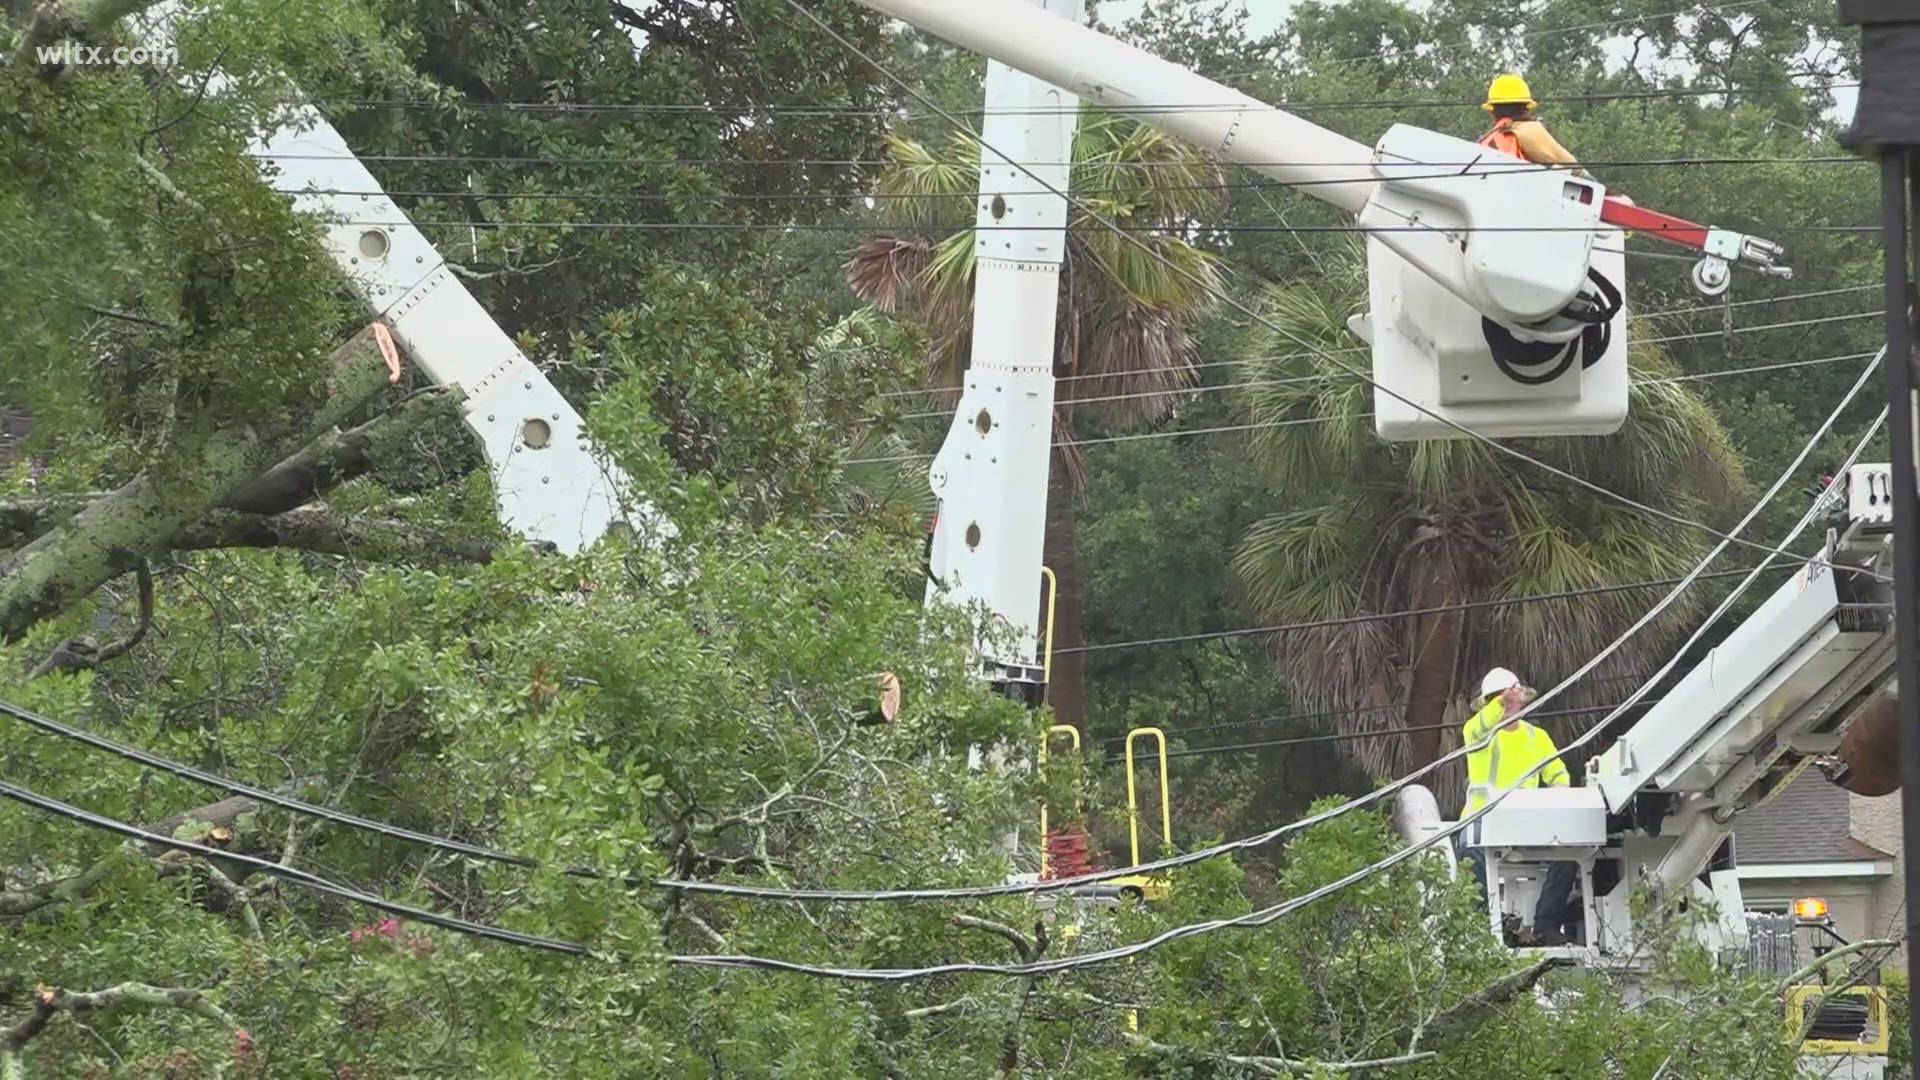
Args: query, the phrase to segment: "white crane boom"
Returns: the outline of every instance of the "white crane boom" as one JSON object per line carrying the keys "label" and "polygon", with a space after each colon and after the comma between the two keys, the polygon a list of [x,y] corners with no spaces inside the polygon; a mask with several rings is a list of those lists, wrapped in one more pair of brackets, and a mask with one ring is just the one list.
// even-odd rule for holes
{"label": "white crane boom", "polygon": [[[274,127],[249,146],[266,181],[289,193],[297,209],[317,215],[326,225],[326,248],[377,319],[384,320],[401,346],[433,383],[463,390],[462,418],[478,440],[489,464],[500,520],[514,531],[569,555],[586,548],[614,526],[641,527],[659,536],[673,536],[672,524],[633,490],[630,479],[585,436],[583,418],[477,302],[435,247],[386,193],[338,132],[314,107],[298,102],[280,110]],[[185,6],[175,0],[151,8],[142,19],[144,36],[155,44],[170,44]],[[221,94],[228,80],[217,71],[208,75],[203,92]]]}
{"label": "white crane boom", "polygon": [[638,517],[656,529],[671,528],[651,507],[629,505],[636,496],[626,475],[591,446],[581,416],[478,303],[435,247],[390,197],[333,127],[310,105],[291,108],[282,125],[252,146],[263,174],[291,194],[296,208],[318,215],[326,224],[328,249],[377,317],[385,320],[416,365],[437,385],[458,385],[463,391],[462,418],[478,439],[489,464],[500,518],[510,529],[569,554],[585,549],[614,525]]}
{"label": "white crane boom", "polygon": [[[975,233],[974,301],[970,360],[955,415],[928,475],[940,505],[929,556],[928,600],[983,607],[1007,639],[981,645],[986,676],[1033,706],[1045,696],[1038,616],[1054,417],[1054,358],[1060,273],[1065,255],[1067,199],[1079,102],[1073,95],[1002,63],[988,63]],[[1084,15],[1084,0],[1030,0],[1075,22]]]}
{"label": "white crane boom", "polygon": [[1022,0],[860,0],[864,5],[1108,107],[1344,210],[1368,233],[1372,312],[1350,323],[1373,347],[1376,429],[1385,438],[1525,437],[1612,433],[1625,420],[1627,396],[1624,231],[1630,228],[1693,248],[1703,255],[1695,281],[1704,292],[1724,292],[1732,262],[1783,276],[1777,245],[1635,207],[1590,179],[1514,158],[1467,140],[1397,124],[1372,148]]}

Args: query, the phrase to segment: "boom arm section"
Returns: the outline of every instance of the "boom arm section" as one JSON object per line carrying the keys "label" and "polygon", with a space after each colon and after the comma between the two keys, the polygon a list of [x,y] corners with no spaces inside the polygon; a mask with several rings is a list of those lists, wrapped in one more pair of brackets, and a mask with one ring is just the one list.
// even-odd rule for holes
{"label": "boom arm section", "polygon": [[[292,195],[296,209],[318,215],[326,225],[326,248],[378,319],[384,320],[415,363],[436,385],[458,385],[464,393],[463,420],[479,441],[489,464],[500,520],[516,533],[570,555],[587,547],[616,525],[638,526],[658,536],[674,536],[672,524],[633,490],[629,477],[590,444],[582,417],[503,331],[453,273],[443,256],[381,187],[337,131],[315,108],[299,102],[283,109],[274,127],[250,146],[265,180]],[[176,0],[150,8],[141,22],[147,41],[169,45],[186,7]],[[221,94],[228,80],[217,70],[207,77],[203,92]]]}
{"label": "boom arm section", "polygon": [[[263,173],[292,195],[297,208],[318,215],[326,224],[328,249],[377,317],[385,319],[415,362],[438,385],[459,385],[464,392],[463,418],[480,442],[490,466],[500,518],[510,529],[569,554],[587,547],[616,523],[626,522],[633,493],[627,476],[596,452],[585,433],[583,418],[500,328],[456,276],[436,248],[387,194],[334,128],[318,112],[303,104],[254,148]],[[671,527],[649,506],[633,511],[655,529]]]}

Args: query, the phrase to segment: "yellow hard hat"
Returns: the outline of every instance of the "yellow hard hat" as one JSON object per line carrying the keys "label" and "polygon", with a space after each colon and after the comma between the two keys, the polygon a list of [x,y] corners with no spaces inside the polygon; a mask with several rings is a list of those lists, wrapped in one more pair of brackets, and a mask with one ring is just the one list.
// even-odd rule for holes
{"label": "yellow hard hat", "polygon": [[1537,102],[1532,98],[1530,89],[1524,78],[1518,74],[1506,73],[1496,77],[1490,85],[1486,101],[1483,106],[1484,111],[1492,112],[1496,105],[1509,104],[1523,104],[1529,109],[1537,107]]}

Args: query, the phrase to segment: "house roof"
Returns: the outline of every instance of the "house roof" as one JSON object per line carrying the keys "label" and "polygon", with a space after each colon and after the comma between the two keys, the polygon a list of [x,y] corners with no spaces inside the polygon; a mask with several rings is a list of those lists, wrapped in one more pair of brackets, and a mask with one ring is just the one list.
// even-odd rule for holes
{"label": "house roof", "polygon": [[1852,837],[1850,796],[1846,790],[1830,783],[1816,771],[1807,770],[1765,804],[1741,814],[1735,828],[1735,856],[1741,864],[1794,863],[1888,859],[1892,857]]}

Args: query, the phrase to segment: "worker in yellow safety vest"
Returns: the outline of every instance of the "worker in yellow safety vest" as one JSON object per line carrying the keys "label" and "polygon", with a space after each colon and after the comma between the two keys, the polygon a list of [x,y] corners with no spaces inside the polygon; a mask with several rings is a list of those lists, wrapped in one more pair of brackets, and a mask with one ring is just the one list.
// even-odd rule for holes
{"label": "worker in yellow safety vest", "polygon": [[[1515,716],[1535,695],[1511,670],[1495,667],[1483,678],[1480,696],[1482,707],[1463,725],[1463,746],[1487,743],[1467,755],[1467,790],[1463,818],[1485,806],[1495,792],[1519,788],[1570,786],[1570,775],[1549,733]],[[1521,944],[1564,944],[1568,939],[1566,925],[1576,920],[1570,897],[1577,875],[1576,863],[1553,863],[1550,867],[1535,908],[1532,924],[1520,931]],[[1477,880],[1486,887],[1485,855],[1479,844],[1479,821],[1468,828],[1469,858]]]}
{"label": "worker in yellow safety vest", "polygon": [[1479,140],[1480,144],[1517,158],[1538,164],[1569,166],[1574,172],[1584,175],[1573,155],[1554,138],[1534,114],[1537,104],[1525,79],[1520,75],[1508,73],[1499,75],[1491,83],[1483,109],[1493,115],[1494,127]]}

